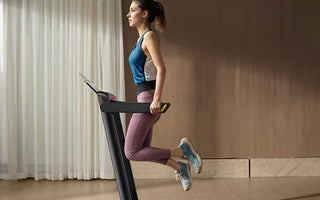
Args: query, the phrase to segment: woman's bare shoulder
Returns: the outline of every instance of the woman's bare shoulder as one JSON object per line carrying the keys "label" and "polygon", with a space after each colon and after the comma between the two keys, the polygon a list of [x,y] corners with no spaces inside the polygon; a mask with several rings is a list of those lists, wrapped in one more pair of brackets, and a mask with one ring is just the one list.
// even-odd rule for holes
{"label": "woman's bare shoulder", "polygon": [[157,41],[158,43],[159,39],[157,33],[153,31],[150,31],[146,33],[144,37],[145,40],[150,41]]}

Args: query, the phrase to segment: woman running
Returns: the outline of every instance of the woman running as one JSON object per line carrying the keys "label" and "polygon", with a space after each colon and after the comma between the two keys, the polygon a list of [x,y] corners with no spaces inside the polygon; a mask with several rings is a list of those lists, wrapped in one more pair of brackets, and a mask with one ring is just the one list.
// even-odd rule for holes
{"label": "woman running", "polygon": [[[177,148],[169,149],[163,149],[151,147],[152,133],[154,124],[159,120],[160,116],[161,97],[165,80],[166,68],[161,55],[159,40],[155,31],[151,27],[155,23],[155,29],[161,32],[165,29],[165,15],[163,5],[159,2],[152,0],[132,0],[129,11],[127,15],[130,27],[135,27],[139,34],[136,46],[132,51],[129,57],[129,61],[132,71],[134,81],[137,87],[137,101],[141,103],[151,103],[150,110],[151,114],[143,113],[135,113],[133,114],[128,127],[125,143],[125,155],[129,160],[140,161],[148,161],[160,163],[171,167],[176,170],[175,172],[177,179],[180,180],[186,192],[191,188],[192,181],[189,161],[198,175],[202,168],[202,162],[200,157],[193,147],[191,141],[187,138],[183,138]],[[185,159],[189,162],[175,161],[172,157],[177,157]]]}

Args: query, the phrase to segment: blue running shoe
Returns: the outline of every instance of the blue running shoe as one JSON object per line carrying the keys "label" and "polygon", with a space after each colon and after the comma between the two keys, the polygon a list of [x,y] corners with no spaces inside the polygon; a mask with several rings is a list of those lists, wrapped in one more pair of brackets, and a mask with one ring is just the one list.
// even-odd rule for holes
{"label": "blue running shoe", "polygon": [[187,191],[191,188],[192,184],[192,179],[190,169],[190,165],[191,164],[178,161],[180,164],[181,168],[179,170],[175,171],[176,179],[178,181],[180,180],[182,184],[185,191]]}
{"label": "blue running shoe", "polygon": [[191,142],[188,138],[183,138],[180,143],[178,147],[179,147],[182,149],[183,153],[183,158],[188,160],[192,165],[197,174],[200,174],[202,169],[202,162],[201,158],[196,151],[195,151],[193,146]]}

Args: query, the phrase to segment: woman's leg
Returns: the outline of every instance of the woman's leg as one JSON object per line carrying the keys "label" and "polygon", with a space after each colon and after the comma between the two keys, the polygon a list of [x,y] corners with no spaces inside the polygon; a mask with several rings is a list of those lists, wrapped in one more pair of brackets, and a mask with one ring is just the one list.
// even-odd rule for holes
{"label": "woman's leg", "polygon": [[169,160],[168,158],[166,165],[176,170],[176,171],[180,169],[181,167],[179,163],[171,158]]}
{"label": "woman's leg", "polygon": [[152,132],[153,125],[160,116],[142,113],[134,113],[129,124],[125,142],[125,154],[129,160],[142,161],[149,161],[158,162],[162,164],[165,164],[167,160],[170,156],[170,149],[162,149],[148,146],[144,146],[146,139],[150,139]]}
{"label": "woman's leg", "polygon": [[183,157],[183,150],[180,148],[178,147],[170,150],[171,152],[171,157],[179,157],[179,158]]}
{"label": "woman's leg", "polygon": [[[151,147],[152,138],[153,134],[153,126],[149,131],[147,135],[143,144],[143,147]],[[168,160],[168,158],[164,158],[166,159],[156,160],[150,160],[150,162],[154,162],[164,164],[166,164]],[[159,120],[160,116],[159,114],[159,116],[155,123]]]}
{"label": "woman's leg", "polygon": [[[161,115],[160,113],[154,115],[147,113],[137,113],[133,114],[128,127],[126,139],[125,144],[125,154],[129,160],[146,161],[159,162],[157,163],[165,164],[170,157],[170,149],[163,149],[152,147],[150,146],[152,137],[152,132],[154,124],[158,121]],[[150,91],[144,91],[138,95],[137,100],[140,103],[148,103],[152,102],[154,93]]]}

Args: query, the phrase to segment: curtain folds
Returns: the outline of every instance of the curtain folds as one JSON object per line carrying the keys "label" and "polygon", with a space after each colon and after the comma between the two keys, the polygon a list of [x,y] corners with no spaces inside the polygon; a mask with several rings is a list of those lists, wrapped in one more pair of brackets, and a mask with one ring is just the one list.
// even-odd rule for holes
{"label": "curtain folds", "polygon": [[112,179],[114,176],[98,103],[96,95],[84,84],[78,73],[83,73],[102,90],[114,93],[121,101],[125,98],[124,81],[121,6],[121,1],[115,0],[0,0],[0,128],[0,179],[20,179],[30,177],[37,179],[61,180],[66,179],[91,179],[95,178]]}

